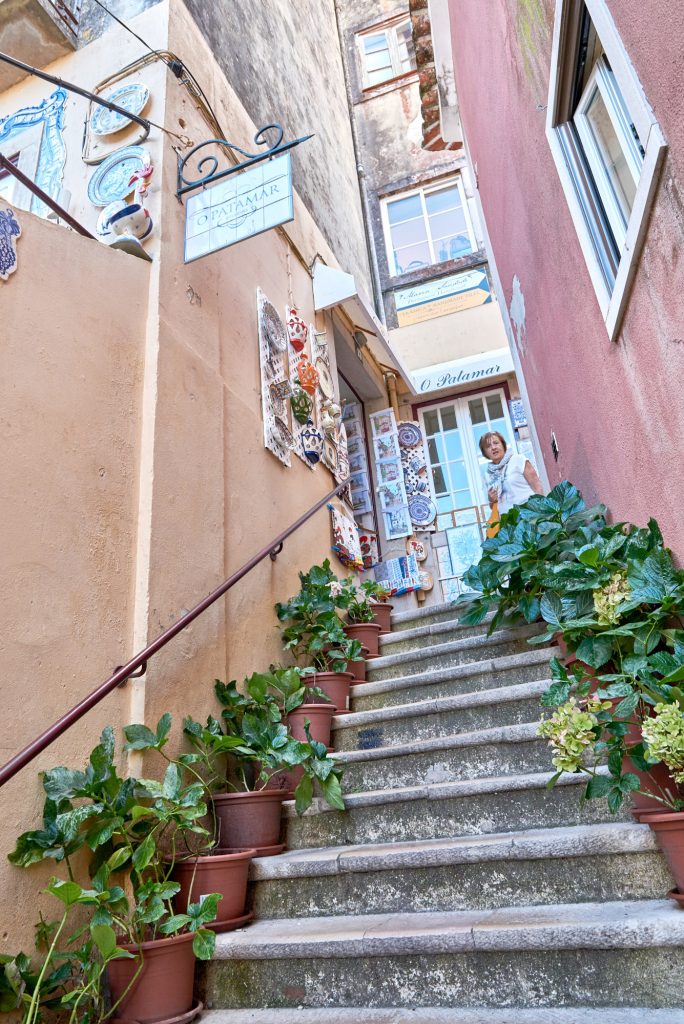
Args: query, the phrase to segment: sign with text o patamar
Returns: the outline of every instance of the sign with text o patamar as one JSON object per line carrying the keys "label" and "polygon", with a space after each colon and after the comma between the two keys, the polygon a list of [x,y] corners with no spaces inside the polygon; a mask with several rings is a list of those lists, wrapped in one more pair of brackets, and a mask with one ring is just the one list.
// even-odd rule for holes
{"label": "sign with text o patamar", "polygon": [[188,263],[294,219],[291,165],[290,153],[286,153],[228,177],[188,197],[186,208],[184,262]]}
{"label": "sign with text o patamar", "polygon": [[511,352],[507,347],[485,353],[412,371],[411,375],[417,392],[424,393],[478,382],[514,371],[514,366]]}

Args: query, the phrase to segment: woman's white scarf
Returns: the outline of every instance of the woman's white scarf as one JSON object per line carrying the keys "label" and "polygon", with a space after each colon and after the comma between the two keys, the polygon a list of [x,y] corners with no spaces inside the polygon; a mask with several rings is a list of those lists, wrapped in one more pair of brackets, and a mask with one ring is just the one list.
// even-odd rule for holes
{"label": "woman's white scarf", "polygon": [[508,464],[514,452],[509,448],[505,453],[499,464],[490,463],[486,468],[488,487],[496,489],[497,500],[501,499],[503,484]]}

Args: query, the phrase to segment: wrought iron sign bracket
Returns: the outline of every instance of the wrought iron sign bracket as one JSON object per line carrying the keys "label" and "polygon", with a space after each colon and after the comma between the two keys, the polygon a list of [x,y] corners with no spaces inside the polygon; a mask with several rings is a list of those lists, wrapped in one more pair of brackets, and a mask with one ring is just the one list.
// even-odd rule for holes
{"label": "wrought iron sign bracket", "polygon": [[[268,131],[278,132],[276,142],[266,149],[256,153],[249,153],[238,146],[224,139],[209,139],[195,146],[184,156],[178,155],[177,188],[176,195],[179,201],[187,193],[206,186],[261,162],[276,157],[285,152],[312,138],[313,133],[283,144],[284,129],[278,124],[269,124],[259,129],[254,137],[254,143],[258,146],[268,146],[268,141],[265,136]],[[225,150],[239,152],[245,159],[241,162],[219,171],[219,157],[211,153],[196,160],[195,174],[200,175],[193,180],[186,177],[188,162],[200,151],[209,146],[216,146]]]}

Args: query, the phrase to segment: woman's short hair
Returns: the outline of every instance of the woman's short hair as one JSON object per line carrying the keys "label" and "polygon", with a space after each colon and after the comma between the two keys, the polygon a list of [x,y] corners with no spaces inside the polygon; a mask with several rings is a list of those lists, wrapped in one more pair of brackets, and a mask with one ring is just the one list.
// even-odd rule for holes
{"label": "woman's short hair", "polygon": [[491,431],[486,433],[480,438],[479,443],[480,450],[485,457],[488,458],[486,447],[490,440],[495,437],[499,439],[505,452],[507,449],[507,442],[503,435],[497,431]]}

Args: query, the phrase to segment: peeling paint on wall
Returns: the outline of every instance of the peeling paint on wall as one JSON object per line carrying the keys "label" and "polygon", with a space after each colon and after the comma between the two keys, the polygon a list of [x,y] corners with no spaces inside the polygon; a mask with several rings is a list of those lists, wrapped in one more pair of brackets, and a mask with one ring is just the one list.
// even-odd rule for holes
{"label": "peeling paint on wall", "polygon": [[524,353],[525,349],[526,327],[526,318],[525,301],[519,278],[516,274],[513,279],[512,288],[512,294],[509,309],[510,320],[513,327],[514,338],[517,350],[521,357]]}

